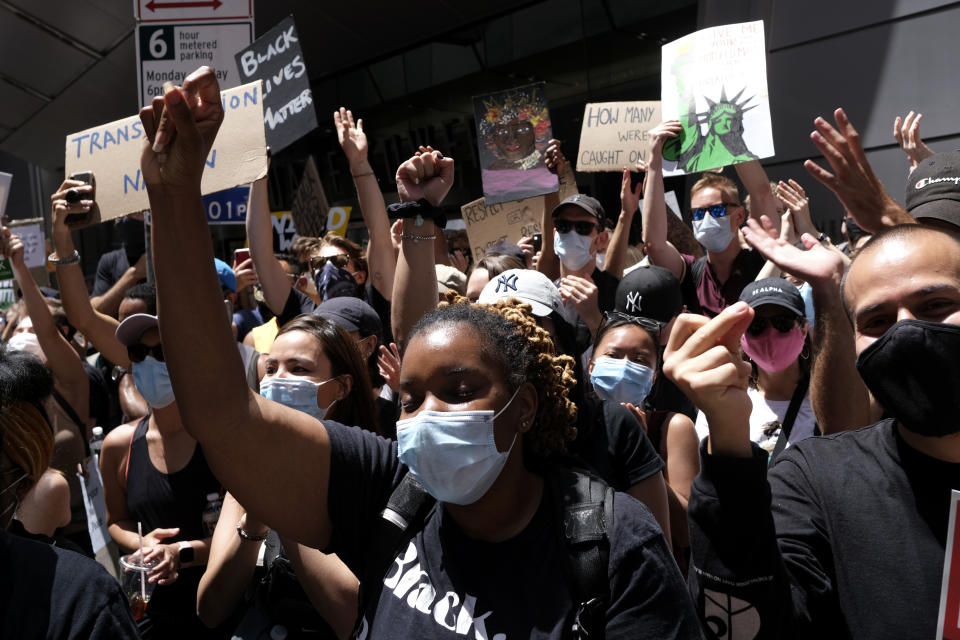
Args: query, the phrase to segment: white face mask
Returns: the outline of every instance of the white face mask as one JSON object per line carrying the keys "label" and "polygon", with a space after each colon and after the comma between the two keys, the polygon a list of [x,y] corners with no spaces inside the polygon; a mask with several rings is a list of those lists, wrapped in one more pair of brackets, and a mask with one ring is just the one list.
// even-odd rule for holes
{"label": "white face mask", "polygon": [[275,376],[262,379],[260,386],[260,395],[275,402],[308,414],[321,421],[332,404],[325,407],[318,407],[317,393],[320,386],[336,378],[317,383],[304,378],[280,377]]}
{"label": "white face mask", "polygon": [[516,434],[507,452],[499,452],[494,439],[494,422],[509,406],[519,391],[519,387],[500,411],[457,411],[443,412],[423,410],[414,417],[396,422],[399,457],[430,495],[442,502],[461,505],[472,504],[484,496],[499,476],[516,440]]}
{"label": "white face mask", "polygon": [[554,251],[561,261],[564,267],[572,271],[577,271],[585,266],[593,257],[590,250],[593,240],[592,236],[583,236],[572,230],[564,234],[554,233]]}
{"label": "white face mask", "polygon": [[719,218],[715,218],[708,213],[702,220],[693,222],[694,235],[697,241],[709,251],[716,253],[721,252],[728,248],[735,235],[732,229],[728,214]]}

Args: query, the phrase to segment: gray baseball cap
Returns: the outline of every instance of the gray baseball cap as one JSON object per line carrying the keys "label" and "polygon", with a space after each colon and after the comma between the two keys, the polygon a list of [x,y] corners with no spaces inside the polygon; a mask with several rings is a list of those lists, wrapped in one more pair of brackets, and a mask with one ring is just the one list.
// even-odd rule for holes
{"label": "gray baseball cap", "polygon": [[563,315],[563,303],[557,287],[542,273],[528,269],[512,269],[504,272],[489,281],[482,291],[478,299],[479,304],[493,304],[502,299],[514,298],[531,305],[533,314],[540,317],[547,316],[554,312]]}

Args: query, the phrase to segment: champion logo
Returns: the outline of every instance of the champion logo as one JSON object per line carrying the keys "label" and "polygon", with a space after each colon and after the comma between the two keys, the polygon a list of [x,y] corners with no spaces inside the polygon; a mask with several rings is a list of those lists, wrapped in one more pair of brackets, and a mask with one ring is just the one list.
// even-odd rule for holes
{"label": "champion logo", "polygon": [[921,189],[931,185],[946,182],[951,182],[956,186],[960,185],[960,176],[955,177],[945,176],[947,177],[933,178],[921,178],[915,185],[915,189]]}
{"label": "champion logo", "polygon": [[505,274],[498,277],[495,293],[501,293],[501,287],[504,292],[511,290],[516,291],[518,290],[516,283],[518,278],[516,274],[505,275]]}

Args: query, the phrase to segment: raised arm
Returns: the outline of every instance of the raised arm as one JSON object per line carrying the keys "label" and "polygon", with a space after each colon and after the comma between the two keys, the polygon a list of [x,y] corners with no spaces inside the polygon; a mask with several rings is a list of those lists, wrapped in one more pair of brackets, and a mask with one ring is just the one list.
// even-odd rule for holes
{"label": "raised arm", "polygon": [[[634,217],[639,207],[639,200],[642,189],[642,184],[632,188],[631,181],[631,171],[625,168],[623,172],[620,195],[621,209],[606,252],[604,270],[621,279],[626,263],[630,231]],[[641,165],[637,164],[640,170]]]}
{"label": "raised arm", "polygon": [[803,165],[812,176],[834,192],[850,216],[866,231],[875,233],[888,226],[917,223],[915,219],[902,207],[893,200],[875,174],[866,158],[858,133],[842,109],[837,109],[834,114],[836,129],[820,116],[814,122],[816,130],[810,136],[814,144],[827,160],[833,172],[827,171],[808,158]]}
{"label": "raised arm", "polygon": [[[560,278],[560,261],[553,248],[554,234],[552,211],[560,204],[559,192],[549,193],[544,196],[544,205],[541,220],[541,231],[542,235],[541,252],[535,269],[553,280]],[[569,164],[561,150],[561,140],[551,139],[545,153],[545,163],[550,170],[559,175],[571,170]],[[480,259],[476,255],[475,260]]]}
{"label": "raised arm", "polygon": [[[323,548],[328,543],[330,526],[327,505],[330,459],[329,439],[323,425],[308,415],[267,400],[252,392],[247,385],[245,372],[223,308],[221,289],[213,267],[213,256],[199,187],[205,160],[224,116],[217,81],[212,68],[202,67],[187,77],[182,89],[174,88],[139,113],[146,134],[140,163],[153,215],[153,253],[157,284],[160,327],[165,356],[182,420],[188,432],[201,444],[212,471],[237,500],[277,530],[314,547]],[[162,157],[153,151],[154,141],[163,152]],[[159,121],[161,137],[155,140]]]}
{"label": "raised arm", "polygon": [[922,141],[919,131],[919,127],[922,115],[911,110],[904,118],[897,116],[893,126],[893,136],[907,156],[910,164],[910,173],[926,158],[932,156],[935,152]]}
{"label": "raised arm", "polygon": [[387,215],[385,202],[375,174],[368,160],[368,145],[366,136],[363,130],[363,119],[358,119],[355,124],[352,112],[342,107],[332,115],[340,143],[349,162],[349,167],[357,192],[359,204],[369,236],[367,251],[368,272],[374,286],[387,301],[391,300],[396,266],[396,259],[391,242],[390,223]]}
{"label": "raised arm", "polygon": [[663,146],[666,139],[676,137],[683,128],[678,120],[670,120],[662,123],[647,133],[652,139],[644,187],[642,210],[643,238],[646,253],[652,264],[669,269],[678,278],[682,279],[686,268],[686,263],[676,248],[668,242],[668,216],[664,196],[663,173]]}
{"label": "raised arm", "polygon": [[10,259],[14,274],[20,286],[24,301],[40,346],[47,359],[47,365],[72,408],[76,411],[81,421],[86,424],[89,413],[89,379],[82,365],[80,357],[57,327],[40,290],[24,260],[24,246],[18,236],[11,234],[10,230],[4,227],[0,231],[1,241],[6,248],[5,253]]}
{"label": "raised arm", "polygon": [[[434,235],[442,233],[428,217],[403,219],[402,239],[395,276],[393,303],[391,309],[391,322],[395,339],[403,352],[410,331],[419,319],[437,306],[437,300],[434,247]],[[454,172],[454,162],[452,158],[444,157],[438,150],[418,154],[401,164],[397,171],[396,180],[401,202],[414,202],[425,198],[434,208],[439,205],[453,184]]]}
{"label": "raised arm", "polygon": [[[56,272],[64,309],[71,324],[83,334],[105,358],[114,364],[129,369],[129,359],[126,350],[115,337],[117,320],[93,309],[89,300],[82,270],[78,261],[65,264],[56,264]],[[52,232],[55,255],[60,260],[69,260],[76,253],[70,229],[65,224],[65,217],[72,213],[86,213],[93,205],[95,193],[91,185],[77,181],[68,180],[63,182],[58,191],[51,196],[52,210]],[[71,205],[65,201],[66,191],[72,188],[78,189],[83,199]]]}
{"label": "raised arm", "polygon": [[250,201],[246,219],[246,227],[251,257],[260,282],[265,302],[274,314],[278,314],[283,310],[292,289],[290,280],[273,252],[273,239],[269,208],[267,181],[266,177],[251,184]]}
{"label": "raised arm", "polygon": [[780,217],[777,213],[777,199],[771,188],[769,179],[766,172],[758,160],[752,160],[734,165],[736,171],[750,197],[750,217],[759,221],[764,214],[769,217],[775,230],[779,233],[780,225]]}

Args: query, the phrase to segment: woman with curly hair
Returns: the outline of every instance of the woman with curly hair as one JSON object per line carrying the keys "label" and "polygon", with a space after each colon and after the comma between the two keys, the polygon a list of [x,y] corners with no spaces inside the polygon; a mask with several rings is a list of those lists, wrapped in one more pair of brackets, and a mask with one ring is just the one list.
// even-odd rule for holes
{"label": "woman with curly hair", "polygon": [[[399,195],[405,204],[402,243],[394,284],[394,331],[405,350],[400,375],[402,411],[396,443],[361,429],[323,420],[255,395],[244,382],[240,359],[217,300],[218,284],[209,266],[211,251],[199,187],[205,159],[222,118],[213,69],[203,67],[140,114],[147,139],[165,142],[164,166],[146,142],[140,162],[154,217],[154,257],[167,359],[184,424],[203,445],[215,473],[242,505],[268,525],[303,544],[337,554],[358,576],[381,550],[377,542],[387,502],[409,472],[437,501],[400,553],[390,553],[386,575],[362,584],[369,605],[359,622],[358,638],[564,637],[568,633],[573,599],[565,579],[565,546],[550,485],[526,458],[554,454],[572,435],[573,410],[567,399],[569,361],[552,354],[552,343],[537,330],[530,341],[523,327],[489,309],[454,304],[437,309],[433,247],[434,215],[423,203],[436,207],[452,183],[454,162],[430,150],[404,163],[398,172]],[[599,612],[608,638],[700,638],[700,629],[683,581],[661,534],[648,511],[631,498],[616,493],[612,521],[605,521],[609,550],[606,573],[609,598]],[[161,102],[171,115],[178,135],[154,138]]]}

